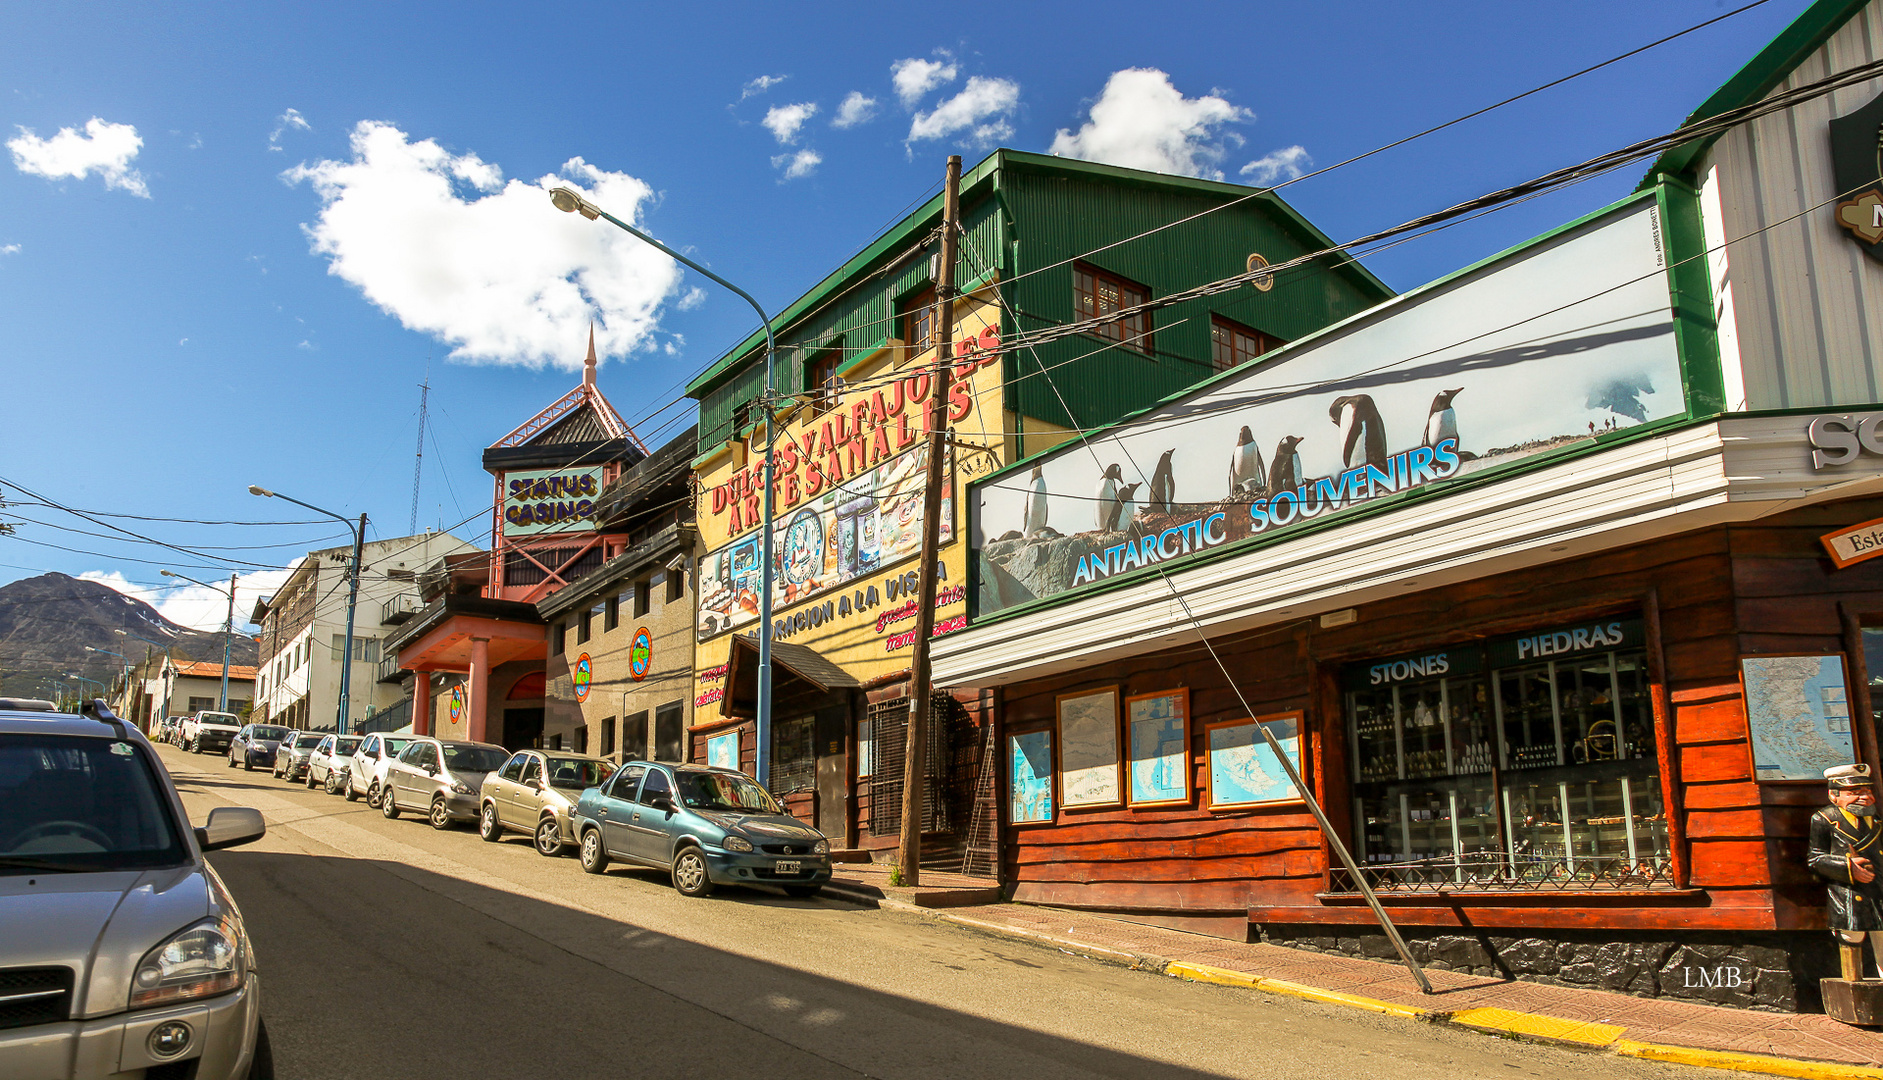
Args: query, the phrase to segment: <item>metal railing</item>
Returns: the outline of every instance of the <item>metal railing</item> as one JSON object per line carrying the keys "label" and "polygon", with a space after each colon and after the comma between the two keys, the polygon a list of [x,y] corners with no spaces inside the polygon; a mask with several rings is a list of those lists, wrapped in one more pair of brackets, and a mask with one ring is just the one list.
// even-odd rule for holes
{"label": "metal railing", "polygon": [[381,609],[381,623],[387,625],[395,625],[404,623],[424,609],[418,592],[398,594],[384,602]]}
{"label": "metal railing", "polygon": [[376,681],[382,683],[399,681],[408,672],[400,666],[397,650],[383,650],[382,656],[376,665]]}
{"label": "metal railing", "polygon": [[396,730],[407,726],[412,720],[412,699],[405,698],[395,705],[375,713],[360,724],[356,733],[361,735]]}
{"label": "metal railing", "polygon": [[[1631,860],[1625,856],[1576,855],[1510,856],[1500,852],[1481,852],[1402,862],[1364,865],[1360,869],[1375,892],[1383,894],[1431,893],[1472,891],[1545,892],[1676,889],[1670,861],[1664,857]],[[1350,872],[1337,867],[1330,873],[1329,892],[1360,894]]]}

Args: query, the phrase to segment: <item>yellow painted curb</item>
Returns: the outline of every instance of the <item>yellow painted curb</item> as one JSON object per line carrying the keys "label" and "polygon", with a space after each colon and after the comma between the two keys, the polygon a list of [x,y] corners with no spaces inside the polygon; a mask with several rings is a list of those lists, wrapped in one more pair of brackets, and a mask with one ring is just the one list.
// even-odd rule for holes
{"label": "yellow painted curb", "polygon": [[1391,1003],[1361,996],[1326,990],[1271,978],[1254,976],[1246,973],[1184,962],[1171,962],[1165,969],[1166,974],[1196,981],[1235,986],[1408,1018],[1426,1017],[1428,1010]]}
{"label": "yellow painted curb", "polygon": [[1492,1007],[1480,1007],[1457,1011],[1450,1018],[1453,1023],[1480,1030],[1577,1044],[1592,1047],[1606,1047],[1616,1042],[1625,1031],[1625,1027],[1600,1023],[1568,1020]]}
{"label": "yellow painted curb", "polygon": [[1762,1055],[1714,1051],[1635,1042],[1624,1040],[1614,1043],[1613,1050],[1621,1055],[1688,1065],[1768,1074],[1810,1080],[1850,1080],[1883,1078],[1883,1069],[1865,1066],[1803,1061]]}

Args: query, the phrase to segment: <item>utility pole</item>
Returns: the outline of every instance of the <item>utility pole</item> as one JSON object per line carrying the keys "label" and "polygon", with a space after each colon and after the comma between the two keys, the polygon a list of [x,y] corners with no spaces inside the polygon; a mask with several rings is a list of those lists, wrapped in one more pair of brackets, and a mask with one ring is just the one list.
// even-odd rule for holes
{"label": "utility pole", "polygon": [[350,690],[354,645],[355,614],[363,554],[363,539],[368,515],[361,513],[355,533],[355,543],[351,565],[336,728],[336,737],[347,735],[350,718]]}
{"label": "utility pole", "polygon": [[218,711],[228,713],[228,691],[231,645],[233,630],[233,616],[237,576],[232,572],[229,590],[228,609],[224,630],[224,652],[221,676],[220,697]]}
{"label": "utility pole", "polygon": [[930,652],[936,602],[939,525],[943,506],[944,460],[947,449],[948,401],[952,378],[953,317],[961,157],[952,154],[948,159],[943,200],[942,233],[933,336],[935,361],[928,399],[928,453],[920,565],[920,584],[911,670],[911,707],[904,760],[899,864],[904,886],[919,886],[927,732],[933,721]]}
{"label": "utility pole", "polygon": [[418,418],[417,446],[412,494],[412,500],[408,535],[416,535],[419,507],[420,485],[422,473],[423,449],[428,412],[429,380],[429,358],[428,360],[425,381],[420,384],[421,392],[421,403]]}

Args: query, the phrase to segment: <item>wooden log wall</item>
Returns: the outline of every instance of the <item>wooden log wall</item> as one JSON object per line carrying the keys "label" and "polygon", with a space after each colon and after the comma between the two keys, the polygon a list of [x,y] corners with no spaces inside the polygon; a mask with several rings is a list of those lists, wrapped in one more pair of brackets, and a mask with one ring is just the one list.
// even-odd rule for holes
{"label": "wooden log wall", "polygon": [[[1201,647],[1169,651],[1003,689],[1001,708],[1006,733],[1053,726],[1055,696],[1116,684],[1122,697],[1182,687],[1191,688],[1193,797],[1188,805],[1153,809],[1057,810],[1053,824],[1006,826],[1003,873],[1019,900],[1176,916],[1217,916],[1256,907],[1270,921],[1368,922],[1366,908],[1320,902],[1329,855],[1309,816],[1298,805],[1229,813],[1203,810],[1204,724],[1301,708],[1306,711],[1304,762],[1336,828],[1351,836],[1345,726],[1336,674],[1343,663],[1555,626],[1601,615],[1641,612],[1651,623],[1650,667],[1660,675],[1662,726],[1674,736],[1660,756],[1672,779],[1679,866],[1704,897],[1687,897],[1676,910],[1604,909],[1601,925],[1768,928],[1823,927],[1822,890],[1803,868],[1806,818],[1824,799],[1822,784],[1755,783],[1738,657],[1758,653],[1851,653],[1852,709],[1867,760],[1878,763],[1857,626],[1869,615],[1883,625],[1883,558],[1836,571],[1818,541],[1821,533],[1883,516],[1883,499],[1863,499],[1784,513],[1753,524],[1709,529],[1361,606],[1355,624],[1327,630],[1305,623],[1219,639],[1216,646],[1249,702],[1245,708]],[[1469,907],[1476,925],[1570,925],[1571,912],[1558,900],[1498,911]],[[1424,911],[1409,921],[1459,925],[1457,913]]]}

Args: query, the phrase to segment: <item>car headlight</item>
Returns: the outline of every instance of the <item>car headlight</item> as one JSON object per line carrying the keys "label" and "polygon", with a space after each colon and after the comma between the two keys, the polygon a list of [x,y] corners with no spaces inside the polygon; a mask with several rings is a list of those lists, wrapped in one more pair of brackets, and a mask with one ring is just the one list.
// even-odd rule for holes
{"label": "car headlight", "polygon": [[824,839],[820,839],[813,844],[811,851],[813,855],[824,855],[829,853],[829,845],[828,841]]}
{"label": "car headlight", "polygon": [[455,793],[462,795],[469,795],[476,794],[475,791],[460,780],[454,780],[451,786],[451,790]]}
{"label": "car headlight", "polygon": [[728,851],[747,853],[754,850],[753,845],[742,837],[734,836],[727,836],[723,841],[721,846]]}
{"label": "car headlight", "polygon": [[242,931],[231,915],[208,918],[176,934],[146,954],[133,975],[129,1006],[137,1008],[171,1004],[221,994],[240,988],[247,974],[248,958]]}

